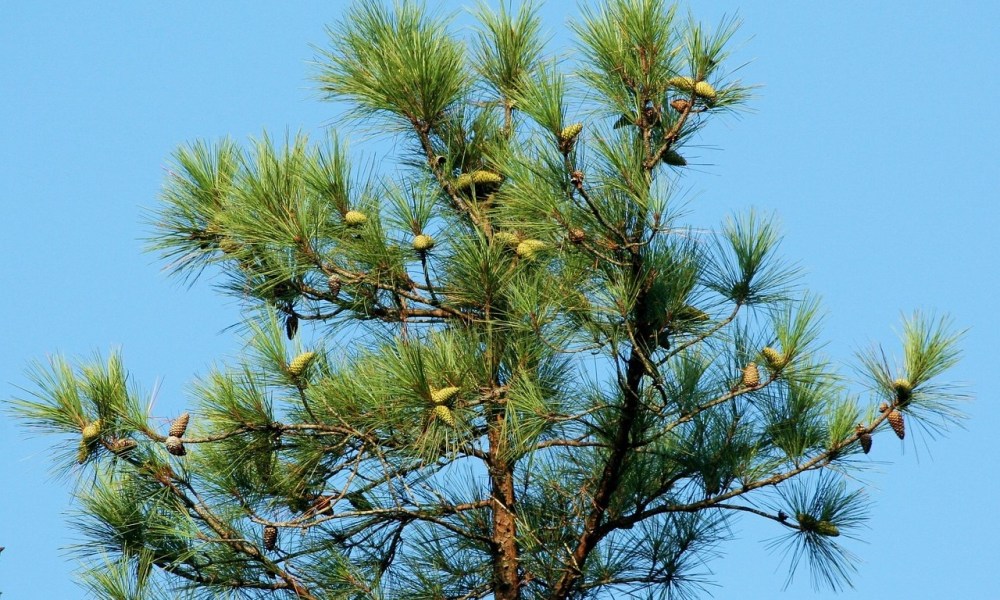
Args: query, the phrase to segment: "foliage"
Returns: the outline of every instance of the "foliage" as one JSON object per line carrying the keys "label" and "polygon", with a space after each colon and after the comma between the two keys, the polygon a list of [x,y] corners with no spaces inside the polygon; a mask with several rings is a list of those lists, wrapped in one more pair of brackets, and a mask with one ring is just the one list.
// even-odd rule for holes
{"label": "foliage", "polygon": [[[317,144],[300,134],[238,143],[197,141],[176,150],[150,244],[182,278],[209,274],[249,307],[245,355],[202,376],[192,388],[191,425],[180,417],[164,432],[118,356],[74,363],[59,357],[31,368],[32,394],[11,404],[26,426],[61,436],[56,459],[62,472],[77,475],[85,585],[98,598],[206,597],[395,598],[511,598],[695,597],[708,581],[703,565],[731,535],[731,519],[750,515],[773,522],[793,571],[805,557],[818,585],[849,586],[853,555],[840,544],[862,524],[868,497],[853,483],[863,438],[902,417],[935,433],[959,419],[960,392],[939,377],[957,361],[959,337],[947,319],[917,314],[903,322],[901,364],[892,364],[880,348],[861,353],[859,370],[869,394],[861,397],[820,350],[820,303],[798,285],[795,269],[779,257],[780,236],[772,220],[756,212],[737,214],[709,235],[681,223],[673,196],[686,145],[712,118],[743,108],[751,90],[725,71],[735,20],[710,30],[660,0],[608,0],[572,24],[583,60],[572,68],[547,58],[535,6],[478,6],[479,31],[466,44],[449,31],[449,21],[412,2],[359,1],[329,31],[331,45],[317,56],[317,84],[330,99],[350,103],[353,118],[405,140],[399,169],[365,173],[354,166],[343,138],[334,133]],[[318,339],[307,340],[298,330],[304,321],[317,324]]]}

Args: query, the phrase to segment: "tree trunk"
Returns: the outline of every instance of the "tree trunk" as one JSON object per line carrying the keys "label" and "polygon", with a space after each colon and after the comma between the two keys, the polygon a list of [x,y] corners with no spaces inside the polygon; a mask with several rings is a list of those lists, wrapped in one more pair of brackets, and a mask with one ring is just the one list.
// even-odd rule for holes
{"label": "tree trunk", "polygon": [[492,527],[493,597],[497,600],[520,600],[519,555],[516,534],[514,471],[514,465],[502,456],[506,445],[501,433],[504,419],[503,406],[495,407],[491,426],[488,434],[490,445],[490,474],[492,501]]}

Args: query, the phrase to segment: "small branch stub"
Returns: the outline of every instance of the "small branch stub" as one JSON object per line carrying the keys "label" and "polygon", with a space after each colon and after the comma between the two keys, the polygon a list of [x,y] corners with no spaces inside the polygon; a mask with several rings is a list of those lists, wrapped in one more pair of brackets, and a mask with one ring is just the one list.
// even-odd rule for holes
{"label": "small branch stub", "polygon": [[332,296],[337,296],[341,289],[342,283],[340,278],[335,275],[331,275],[327,281],[328,288]]}

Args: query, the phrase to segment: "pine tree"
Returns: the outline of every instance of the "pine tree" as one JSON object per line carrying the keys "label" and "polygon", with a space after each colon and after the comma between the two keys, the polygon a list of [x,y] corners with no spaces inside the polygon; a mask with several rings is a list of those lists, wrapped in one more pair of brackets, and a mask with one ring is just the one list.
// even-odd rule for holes
{"label": "pine tree", "polygon": [[[737,517],[767,519],[790,549],[792,572],[805,556],[818,583],[838,588],[850,583],[851,557],[840,538],[855,536],[869,501],[853,475],[893,419],[933,432],[959,419],[960,390],[938,378],[957,361],[959,335],[948,320],[916,313],[904,322],[899,365],[878,347],[860,354],[861,395],[819,351],[819,305],[778,255],[779,235],[774,224],[753,211],[735,216],[707,235],[684,226],[673,198],[687,143],[710,121],[745,106],[750,90],[727,71],[734,20],[710,31],[661,0],[608,0],[572,20],[581,60],[570,67],[545,57],[537,12],[531,5],[478,8],[479,34],[466,43],[449,31],[449,22],[415,3],[360,0],[330,32],[330,46],[318,56],[316,82],[329,99],[349,102],[359,123],[397,135],[399,167],[366,174],[355,166],[338,134],[315,145],[302,134],[276,140],[196,142],[178,149],[163,192],[152,245],[182,277],[208,272],[248,305],[246,356],[197,380],[189,412],[173,420],[154,418],[116,353],[103,362],[76,364],[59,357],[33,367],[34,396],[14,401],[13,410],[28,425],[63,436],[61,462],[79,476],[80,529],[103,555],[83,577],[97,597],[459,598],[599,598],[641,594],[693,597],[705,578],[699,570]],[[322,334],[306,342],[299,325],[312,322]]]}

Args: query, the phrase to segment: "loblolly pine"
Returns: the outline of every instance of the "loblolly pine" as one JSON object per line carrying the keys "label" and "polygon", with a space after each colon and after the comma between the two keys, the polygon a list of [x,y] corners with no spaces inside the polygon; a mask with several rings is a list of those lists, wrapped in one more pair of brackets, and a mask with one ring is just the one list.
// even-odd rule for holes
{"label": "loblolly pine", "polygon": [[[734,30],[709,31],[658,1],[608,0],[573,26],[582,47],[577,62],[548,61],[532,2],[480,9],[478,34],[459,38],[418,2],[358,0],[315,61],[321,94],[350,104],[344,114],[394,136],[373,170],[359,166],[337,134],[317,143],[304,134],[275,140],[196,142],[177,150],[167,175],[154,246],[182,276],[220,276],[244,315],[245,353],[205,374],[191,387],[198,418],[197,437],[174,419],[167,437],[115,354],[106,364],[74,366],[57,360],[40,372],[38,394],[19,405],[26,422],[73,438],[65,453],[68,471],[80,475],[87,539],[124,566],[153,557],[143,594],[212,596],[285,593],[299,597],[487,597],[500,599],[698,595],[696,571],[731,534],[730,519],[766,517],[831,587],[844,586],[851,567],[837,542],[855,532],[866,501],[853,487],[853,440],[870,452],[873,425],[852,430],[864,411],[818,340],[817,308],[777,253],[780,237],[772,221],[751,210],[716,226],[692,226],[678,209],[682,166],[718,116],[740,109],[751,89],[733,78],[725,47]],[[917,317],[911,321],[901,368],[920,391],[896,381],[881,352],[863,359],[864,387],[913,419],[948,417],[955,397],[936,378],[953,363],[954,337]],[[300,318],[317,325],[300,332]]]}

